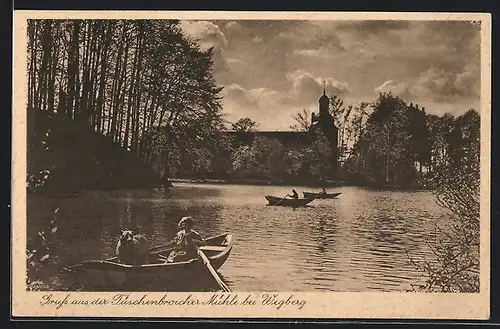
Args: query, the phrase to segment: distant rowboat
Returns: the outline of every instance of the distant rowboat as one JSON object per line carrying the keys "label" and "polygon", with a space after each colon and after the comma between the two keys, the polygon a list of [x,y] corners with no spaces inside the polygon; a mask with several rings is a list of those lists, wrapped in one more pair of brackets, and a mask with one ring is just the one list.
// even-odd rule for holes
{"label": "distant rowboat", "polygon": [[304,198],[326,199],[334,199],[338,197],[341,193],[326,193],[328,194],[322,193],[317,193],[307,192],[303,192]]}
{"label": "distant rowboat", "polygon": [[269,204],[269,205],[280,206],[301,207],[306,205],[314,200],[314,198],[313,198],[291,199],[266,195],[265,197]]}

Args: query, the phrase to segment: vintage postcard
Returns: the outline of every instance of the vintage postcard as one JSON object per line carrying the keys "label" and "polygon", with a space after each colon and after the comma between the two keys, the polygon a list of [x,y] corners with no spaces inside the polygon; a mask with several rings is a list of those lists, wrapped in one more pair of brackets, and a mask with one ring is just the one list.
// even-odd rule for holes
{"label": "vintage postcard", "polygon": [[14,11],[12,238],[12,316],[98,317],[432,319],[489,319],[490,299],[490,177],[491,14],[478,13],[399,13],[156,11]]}

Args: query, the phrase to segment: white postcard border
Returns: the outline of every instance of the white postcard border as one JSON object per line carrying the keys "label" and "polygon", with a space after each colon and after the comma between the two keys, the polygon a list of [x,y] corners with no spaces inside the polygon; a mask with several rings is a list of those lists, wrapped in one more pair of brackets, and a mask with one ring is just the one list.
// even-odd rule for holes
{"label": "white postcard border", "polygon": [[[443,319],[488,319],[490,300],[490,185],[491,45],[491,15],[487,13],[407,13],[385,12],[241,12],[193,11],[16,11],[14,13],[14,52],[13,65],[14,71],[13,106],[12,165],[12,316],[65,316],[102,317],[169,317],[294,318],[347,318],[366,319],[370,318]],[[27,43],[26,21],[33,18],[44,19],[88,19],[92,18],[107,19],[222,19],[233,20],[246,19],[367,20],[389,19],[394,20],[473,20],[482,21],[481,38],[481,176],[481,236],[480,293],[473,294],[407,293],[353,293],[325,292],[317,293],[277,292],[278,297],[285,300],[289,298],[307,301],[301,309],[295,304],[281,307],[262,305],[262,292],[248,292],[229,293],[242,301],[248,294],[256,301],[256,305],[172,305],[162,306],[64,305],[58,308],[41,305],[48,294],[61,300],[69,295],[68,300],[83,300],[92,301],[97,298],[110,299],[117,293],[77,292],[26,292],[26,110],[27,79],[26,74]],[[168,297],[177,300],[185,300],[189,295],[201,301],[208,300],[215,293],[166,293]],[[159,292],[132,292],[130,298],[139,299],[145,294],[151,299],[160,299],[166,294]]]}

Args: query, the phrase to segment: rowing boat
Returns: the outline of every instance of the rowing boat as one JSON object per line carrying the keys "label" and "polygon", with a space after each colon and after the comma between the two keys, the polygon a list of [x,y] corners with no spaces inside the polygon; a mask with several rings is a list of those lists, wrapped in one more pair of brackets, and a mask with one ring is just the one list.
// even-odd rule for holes
{"label": "rowing boat", "polygon": [[272,196],[270,195],[266,195],[265,197],[268,202],[268,205],[281,206],[299,207],[306,206],[306,205],[314,200],[314,198],[291,199]]}
{"label": "rowing boat", "polygon": [[[104,260],[93,260],[85,261],[75,266],[68,268],[68,270],[83,270],[93,286],[101,289],[132,290],[142,290],[152,286],[157,287],[173,287],[184,284],[188,281],[202,274],[207,274],[207,269],[200,258],[196,257],[188,260],[169,263],[166,258],[174,248],[158,246],[150,249],[149,258],[149,263],[142,265],[132,265],[120,263],[117,257]],[[227,260],[234,245],[234,240],[233,235],[226,233],[215,236],[206,239],[207,245],[199,247],[207,257],[215,270],[219,269]]]}
{"label": "rowing boat", "polygon": [[328,194],[322,193],[317,193],[307,192],[303,192],[304,199],[305,198],[326,199],[334,199],[338,197],[341,193],[326,193]]}

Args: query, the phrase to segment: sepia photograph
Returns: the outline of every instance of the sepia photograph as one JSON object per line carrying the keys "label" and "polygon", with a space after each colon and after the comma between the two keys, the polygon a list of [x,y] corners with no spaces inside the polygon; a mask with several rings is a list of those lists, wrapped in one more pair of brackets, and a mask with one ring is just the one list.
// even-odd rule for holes
{"label": "sepia photograph", "polygon": [[[452,300],[485,300],[471,317],[488,317],[489,281],[490,15],[438,16],[346,14],[325,16],[230,14],[171,13],[167,16],[120,14],[60,14],[48,12],[19,13],[14,34],[21,50],[15,54],[14,92],[13,141],[17,141],[13,181],[14,210],[21,217],[13,217],[14,276],[23,296],[41,296],[32,304],[56,312],[71,294],[98,293],[103,305],[147,305],[145,292],[157,294],[166,305],[168,296],[182,294],[185,305],[245,305],[245,292],[257,292],[254,304],[300,309],[313,308],[314,303],[300,294],[316,293],[322,305],[338,293],[382,293],[397,301],[384,316],[389,318],[406,298],[447,298],[447,308]],[[331,314],[342,308],[342,297]],[[309,310],[311,315],[329,311]]]}

